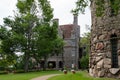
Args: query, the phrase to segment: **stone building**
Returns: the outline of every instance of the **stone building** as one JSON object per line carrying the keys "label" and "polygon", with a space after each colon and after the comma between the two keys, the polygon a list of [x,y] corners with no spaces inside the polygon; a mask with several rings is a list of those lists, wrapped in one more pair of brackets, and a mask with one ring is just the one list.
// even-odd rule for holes
{"label": "stone building", "polygon": [[[80,26],[78,26],[78,20],[77,15],[74,15],[74,19],[73,24],[69,24],[61,25],[58,27],[58,32],[60,37],[63,38],[65,44],[63,48],[63,54],[56,55],[52,56],[49,58],[48,59],[48,64],[50,63],[54,64],[54,68],[58,68],[56,69],[64,67],[69,68],[69,69],[74,67],[74,68],[78,69],[79,57],[79,45],[80,31]],[[56,20],[59,22],[59,21],[57,18]]]}
{"label": "stone building", "polygon": [[115,1],[113,0],[103,0],[104,2],[104,6],[105,10],[104,11],[103,16],[99,17],[96,16],[96,6],[95,1],[97,0],[92,0],[91,3],[92,20],[91,35],[91,48],[90,61],[89,68],[90,66],[89,71],[90,75],[96,77],[107,77],[120,78],[120,13],[117,15],[114,14],[114,10],[110,7],[110,1]]}

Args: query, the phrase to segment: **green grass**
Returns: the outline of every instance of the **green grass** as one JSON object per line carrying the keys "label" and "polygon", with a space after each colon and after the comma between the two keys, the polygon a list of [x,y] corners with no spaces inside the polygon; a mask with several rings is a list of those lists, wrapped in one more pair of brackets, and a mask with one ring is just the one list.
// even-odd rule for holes
{"label": "green grass", "polygon": [[45,75],[52,74],[56,74],[60,73],[61,75],[53,77],[47,80],[115,80],[117,79],[103,78],[94,78],[88,75],[88,73],[84,71],[80,71],[75,74],[73,74],[70,72],[67,73],[69,74],[64,74],[58,71],[42,71],[38,72],[32,72],[26,73],[12,74],[8,74],[0,75],[0,80],[29,80],[33,78]]}
{"label": "green grass", "polygon": [[73,74],[70,72],[67,74],[63,74],[58,76],[54,76],[54,77],[47,79],[50,80],[115,80],[117,79],[104,78],[94,78],[90,76],[89,76],[87,72],[80,71],[75,74]]}
{"label": "green grass", "polygon": [[44,75],[52,74],[56,74],[57,72],[57,74],[62,72],[56,71],[41,71],[39,72],[32,72],[26,73],[12,74],[8,74],[0,75],[0,80],[29,80],[36,77]]}

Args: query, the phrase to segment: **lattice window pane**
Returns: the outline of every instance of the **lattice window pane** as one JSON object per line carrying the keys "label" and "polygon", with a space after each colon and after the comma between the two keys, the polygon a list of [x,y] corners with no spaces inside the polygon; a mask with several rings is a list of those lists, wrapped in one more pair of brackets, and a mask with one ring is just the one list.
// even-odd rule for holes
{"label": "lattice window pane", "polygon": [[118,44],[116,36],[117,38],[117,35],[113,34],[115,35],[111,35],[111,46],[112,52],[111,50],[112,58],[112,68],[118,68],[118,61],[117,48],[117,42]]}

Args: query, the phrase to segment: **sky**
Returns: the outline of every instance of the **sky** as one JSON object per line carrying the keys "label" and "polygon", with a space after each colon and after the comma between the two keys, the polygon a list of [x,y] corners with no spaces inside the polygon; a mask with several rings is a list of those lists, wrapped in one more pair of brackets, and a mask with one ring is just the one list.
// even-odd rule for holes
{"label": "sky", "polygon": [[[73,22],[73,16],[71,12],[72,9],[75,8],[75,4],[76,0],[49,0],[52,8],[54,9],[53,14],[54,14],[54,18],[58,18],[59,20],[59,24],[61,25],[68,24],[72,24]],[[13,16],[14,13],[13,12],[14,9],[15,11],[16,7],[17,0],[1,0],[0,5],[0,25],[4,24],[3,23],[3,18],[10,16]],[[88,31],[86,27],[86,25],[92,26],[91,25],[91,18],[90,9],[91,8],[87,7],[84,16],[83,14],[79,14],[78,19],[78,25],[80,25],[80,33],[81,35]]]}

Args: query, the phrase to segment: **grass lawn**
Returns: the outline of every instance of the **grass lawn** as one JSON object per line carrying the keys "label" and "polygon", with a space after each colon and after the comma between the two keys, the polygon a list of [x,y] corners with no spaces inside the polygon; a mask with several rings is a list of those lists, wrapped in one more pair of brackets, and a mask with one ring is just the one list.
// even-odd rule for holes
{"label": "grass lawn", "polygon": [[94,78],[90,76],[89,75],[87,72],[80,71],[75,74],[72,74],[70,71],[68,74],[64,74],[47,79],[49,80],[117,80],[117,79],[103,78]]}
{"label": "grass lawn", "polygon": [[56,71],[41,71],[39,72],[33,72],[25,73],[21,73],[17,74],[19,73],[15,74],[10,73],[12,74],[8,74],[0,75],[0,80],[29,80],[36,77],[49,74],[54,74],[58,73],[57,74],[62,72]]}

